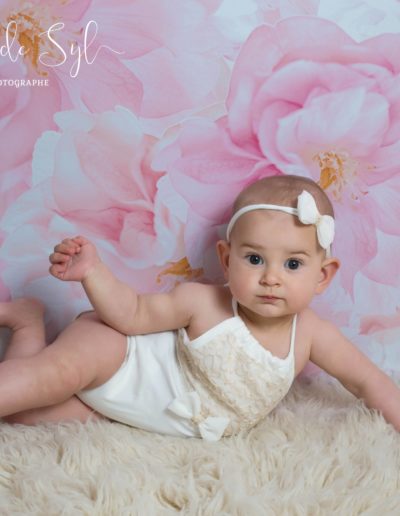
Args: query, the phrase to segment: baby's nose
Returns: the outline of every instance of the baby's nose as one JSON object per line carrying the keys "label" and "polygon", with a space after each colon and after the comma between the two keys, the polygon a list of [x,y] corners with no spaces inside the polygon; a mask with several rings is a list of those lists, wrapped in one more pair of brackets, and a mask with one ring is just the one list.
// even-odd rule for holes
{"label": "baby's nose", "polygon": [[279,273],[276,269],[276,268],[270,266],[265,268],[261,277],[261,283],[270,286],[274,286],[280,284],[280,277]]}

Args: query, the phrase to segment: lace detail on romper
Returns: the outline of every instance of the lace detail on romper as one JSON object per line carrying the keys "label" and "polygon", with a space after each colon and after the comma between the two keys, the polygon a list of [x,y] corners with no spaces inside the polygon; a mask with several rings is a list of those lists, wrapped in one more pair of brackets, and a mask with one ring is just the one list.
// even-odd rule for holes
{"label": "lace detail on romper", "polygon": [[293,319],[289,354],[283,359],[273,355],[255,339],[235,310],[235,316],[225,320],[196,339],[190,341],[184,329],[178,331],[177,352],[183,373],[190,389],[189,396],[193,394],[192,406],[197,405],[193,410],[189,410],[193,423],[198,424],[202,437],[209,440],[217,440],[221,435],[228,436],[252,427],[262,419],[279,403],[289,390],[295,376],[294,349],[296,322],[296,314]]}

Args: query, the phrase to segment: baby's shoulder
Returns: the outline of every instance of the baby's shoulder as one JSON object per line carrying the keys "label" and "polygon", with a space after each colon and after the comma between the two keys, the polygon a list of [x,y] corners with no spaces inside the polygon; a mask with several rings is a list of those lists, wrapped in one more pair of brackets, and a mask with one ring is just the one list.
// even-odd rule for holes
{"label": "baby's shoulder", "polygon": [[183,282],[178,284],[175,288],[189,295],[212,295],[219,289],[218,285],[213,285],[204,283],[196,282]]}
{"label": "baby's shoulder", "polygon": [[178,294],[180,298],[185,300],[192,305],[202,305],[210,303],[212,304],[216,303],[220,300],[221,296],[221,286],[201,283],[195,282],[183,282],[178,285],[175,290]]}
{"label": "baby's shoulder", "polygon": [[299,314],[298,321],[298,326],[302,333],[307,335],[311,340],[315,340],[317,338],[325,335],[326,337],[329,333],[337,331],[337,329],[335,325],[329,321],[319,316],[315,311],[310,308],[307,308]]}
{"label": "baby's shoulder", "polygon": [[181,291],[184,291],[184,298],[180,298],[186,300],[186,305],[191,307],[191,317],[187,330],[191,336],[190,338],[194,338],[203,333],[211,327],[217,324],[223,320],[232,316],[231,297],[230,299],[229,290],[220,285],[214,285],[191,282],[187,282],[180,286]]}

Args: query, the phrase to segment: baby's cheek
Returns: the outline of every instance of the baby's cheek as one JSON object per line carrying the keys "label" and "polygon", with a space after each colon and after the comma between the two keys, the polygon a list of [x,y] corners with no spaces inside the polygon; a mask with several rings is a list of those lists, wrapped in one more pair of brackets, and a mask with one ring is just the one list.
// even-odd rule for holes
{"label": "baby's cheek", "polygon": [[298,281],[297,284],[293,284],[289,294],[290,300],[293,304],[300,305],[308,304],[313,296],[313,283],[310,281]]}
{"label": "baby's cheek", "polygon": [[247,293],[249,289],[249,281],[244,280],[240,278],[234,276],[230,276],[229,285],[232,295],[235,299],[239,300],[246,296]]}

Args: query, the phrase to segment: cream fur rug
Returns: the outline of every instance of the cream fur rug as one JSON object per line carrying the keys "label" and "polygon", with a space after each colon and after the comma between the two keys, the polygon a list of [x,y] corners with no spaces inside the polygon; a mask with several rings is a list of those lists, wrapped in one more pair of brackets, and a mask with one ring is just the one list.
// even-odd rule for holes
{"label": "cream fur rug", "polygon": [[206,516],[333,515],[345,516],[360,515],[379,516],[400,515],[400,435],[377,414],[369,411],[334,381],[324,378],[297,381],[288,396],[272,414],[248,434],[214,443],[161,436],[137,430],[115,423],[64,424],[35,427],[0,425],[0,515],[99,515],[110,516],[130,515],[149,516],[181,514]]}

